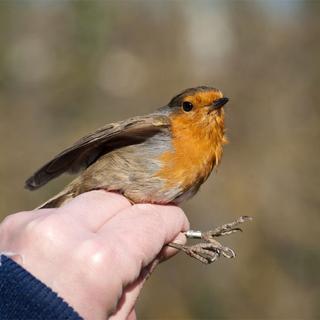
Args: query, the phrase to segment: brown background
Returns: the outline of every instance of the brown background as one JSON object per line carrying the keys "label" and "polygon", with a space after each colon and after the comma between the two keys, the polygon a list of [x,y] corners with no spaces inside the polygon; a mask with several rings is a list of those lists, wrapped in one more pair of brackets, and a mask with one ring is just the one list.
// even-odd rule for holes
{"label": "brown background", "polygon": [[231,142],[226,148],[222,164],[196,197],[183,206],[194,228],[202,228],[223,223],[243,214],[255,216],[254,222],[245,227],[245,232],[222,240],[239,253],[234,261],[222,260],[209,267],[201,265],[181,255],[161,266],[147,284],[138,305],[139,318],[213,318],[308,319],[320,317],[319,292],[320,251],[319,244],[320,201],[319,197],[320,79],[320,2],[294,1],[80,1],[1,1],[0,6],[0,211],[1,217],[14,212],[33,208],[60,189],[70,177],[60,178],[34,194],[23,189],[24,180],[45,161],[86,133],[106,123],[133,115],[147,113],[167,103],[172,96],[186,87],[207,84],[220,88],[231,100],[227,107],[228,136]]}

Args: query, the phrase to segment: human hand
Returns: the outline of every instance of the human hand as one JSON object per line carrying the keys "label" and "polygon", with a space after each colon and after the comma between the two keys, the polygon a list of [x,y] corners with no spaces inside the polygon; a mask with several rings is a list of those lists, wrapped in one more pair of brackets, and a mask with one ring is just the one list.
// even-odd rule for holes
{"label": "human hand", "polygon": [[18,213],[8,216],[0,225],[0,251],[18,253],[13,259],[40,280],[57,293],[85,319],[104,319],[108,317],[115,319],[135,318],[134,305],[150,269],[159,261],[157,257],[161,251],[161,258],[169,258],[177,251],[163,245],[173,241],[184,244],[185,236],[179,232],[188,230],[189,225],[187,219],[182,210],[174,206],[164,206],[145,204],[131,205],[127,199],[120,195],[100,190],[82,194],[62,207],[55,209],[44,209]]}

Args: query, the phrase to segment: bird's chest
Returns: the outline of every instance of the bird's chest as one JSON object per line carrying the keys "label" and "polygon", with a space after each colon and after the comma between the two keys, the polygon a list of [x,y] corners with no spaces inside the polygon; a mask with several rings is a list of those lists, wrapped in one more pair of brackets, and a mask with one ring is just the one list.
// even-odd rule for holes
{"label": "bird's chest", "polygon": [[183,130],[179,129],[178,134],[173,133],[173,148],[161,156],[162,169],[158,173],[159,177],[165,180],[167,186],[175,187],[179,186],[184,190],[188,190],[192,188],[198,189],[203,182],[207,179],[215,165],[220,159],[222,151],[221,143],[217,143],[213,130],[210,129],[201,131],[197,130]]}

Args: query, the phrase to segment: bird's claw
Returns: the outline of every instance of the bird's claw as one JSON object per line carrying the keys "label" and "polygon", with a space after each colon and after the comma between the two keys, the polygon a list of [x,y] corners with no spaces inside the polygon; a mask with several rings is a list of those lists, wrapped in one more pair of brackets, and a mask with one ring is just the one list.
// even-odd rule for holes
{"label": "bird's claw", "polygon": [[252,220],[252,218],[248,216],[241,216],[236,220],[230,223],[225,224],[214,229],[206,232],[203,232],[202,237],[205,241],[210,242],[211,242],[213,238],[221,236],[229,235],[236,232],[241,231],[242,233],[242,229],[238,226],[243,223]]}
{"label": "bird's claw", "polygon": [[231,259],[229,258],[234,258],[236,255],[233,249],[232,249],[228,247],[223,247],[222,251],[221,249],[221,254],[225,257]]}
{"label": "bird's claw", "polygon": [[194,245],[189,246],[172,243],[168,245],[178,249],[184,252],[191,257],[192,257],[205,264],[210,264],[218,258],[222,256],[228,258],[235,258],[235,252],[231,249],[227,247],[222,246],[219,242],[215,241],[214,243],[212,242],[199,243]]}

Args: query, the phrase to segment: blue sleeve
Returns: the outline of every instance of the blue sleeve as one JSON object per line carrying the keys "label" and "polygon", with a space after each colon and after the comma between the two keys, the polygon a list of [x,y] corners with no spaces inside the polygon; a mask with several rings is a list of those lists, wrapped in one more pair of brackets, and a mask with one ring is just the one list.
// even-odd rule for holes
{"label": "blue sleeve", "polygon": [[48,320],[58,320],[62,319],[67,320],[80,320],[82,319],[69,305],[47,286],[37,279],[11,259],[1,254],[0,259],[0,320],[24,320],[28,319],[37,320],[43,319]]}

